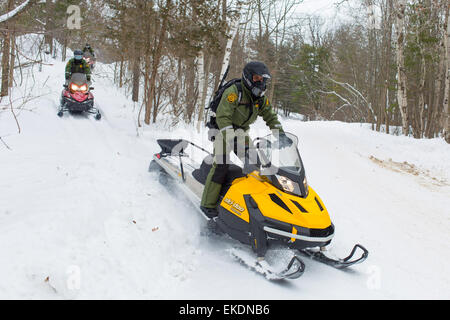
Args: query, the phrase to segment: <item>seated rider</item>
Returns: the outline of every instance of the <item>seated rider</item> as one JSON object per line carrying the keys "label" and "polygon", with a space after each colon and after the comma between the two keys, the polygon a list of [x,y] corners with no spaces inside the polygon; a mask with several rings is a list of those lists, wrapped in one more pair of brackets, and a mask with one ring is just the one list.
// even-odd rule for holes
{"label": "seated rider", "polygon": [[89,87],[91,83],[91,71],[89,66],[83,58],[83,52],[80,50],[75,50],[74,53],[74,58],[70,59],[66,65],[65,72],[66,85],[68,85],[71,77],[73,73],[84,73],[88,82]]}
{"label": "seated rider", "polygon": [[83,54],[87,52],[89,52],[94,58],[95,56],[94,51],[91,46],[87,43],[86,44],[82,51],[83,51]]}

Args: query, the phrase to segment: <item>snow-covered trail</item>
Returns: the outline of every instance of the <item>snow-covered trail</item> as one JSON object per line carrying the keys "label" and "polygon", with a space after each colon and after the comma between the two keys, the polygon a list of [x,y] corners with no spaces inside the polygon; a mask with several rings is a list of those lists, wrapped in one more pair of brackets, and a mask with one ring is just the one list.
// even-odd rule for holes
{"label": "snow-covered trail", "polygon": [[[365,266],[367,272],[374,276],[379,276],[379,284],[374,283],[375,277],[368,279],[370,287],[379,287],[379,292],[386,298],[410,298],[427,297],[442,298],[450,296],[450,278],[445,274],[450,256],[450,182],[450,147],[441,141],[427,141],[388,136],[365,130],[354,124],[319,122],[321,123],[306,123],[299,127],[294,124],[292,128],[302,137],[302,148],[310,184],[316,188],[327,206],[336,227],[336,235],[333,245],[337,251],[347,247],[354,241],[359,241],[371,251]],[[389,164],[390,158],[398,162],[416,163],[418,167],[414,174],[404,171],[394,171]],[[387,166],[380,166],[378,162],[371,161],[371,157],[385,160]],[[438,183],[430,177],[439,177],[446,183]]]}
{"label": "snow-covered trail", "polygon": [[[167,133],[160,124],[136,130],[134,105],[103,76],[108,74],[107,67],[99,64],[94,75],[95,98],[104,116],[98,122],[91,116],[55,116],[63,77],[64,64],[54,60],[54,66],[44,66],[42,73],[34,73],[38,85],[33,89],[46,94],[28,104],[31,111],[22,111],[19,116],[22,133],[16,134],[15,122],[7,112],[0,113],[0,134],[12,150],[0,145],[0,243],[1,261],[0,298],[155,299],[313,299],[450,298],[450,276],[445,271],[450,259],[449,241],[450,219],[450,148],[441,140],[418,140],[375,133],[360,125],[335,122],[303,122],[292,120],[283,121],[286,130],[300,136],[300,148],[310,185],[318,192],[328,209],[337,228],[332,251],[341,256],[346,255],[354,243],[359,242],[370,250],[369,260],[344,272],[305,259],[307,270],[301,279],[287,283],[273,283],[239,265],[224,250],[227,246],[203,235],[204,222],[175,188],[170,192],[147,169],[152,155],[159,150],[154,139],[163,136],[188,138],[200,142],[204,137],[190,128],[181,126]],[[397,166],[405,160],[414,165],[417,170],[411,173]],[[253,130],[253,136],[266,128],[260,120]]]}
{"label": "snow-covered trail", "polygon": [[[37,298],[78,297],[99,298],[164,298],[169,291],[171,277],[164,277],[165,272],[174,273],[174,279],[185,270],[179,270],[178,252],[170,249],[178,241],[172,241],[173,233],[177,233],[182,239],[188,239],[183,230],[177,230],[178,221],[172,222],[165,213],[176,211],[177,207],[169,195],[161,194],[161,186],[149,180],[147,169],[156,144],[152,141],[137,138],[132,117],[122,118],[121,109],[128,101],[111,89],[107,80],[102,84],[97,81],[96,100],[105,115],[99,122],[89,115],[65,115],[60,119],[56,115],[64,67],[62,63],[55,62],[54,67],[44,67],[42,75],[36,72],[35,77],[46,79],[45,88],[50,93],[37,101],[33,112],[23,112],[19,118],[23,133],[5,138],[12,151],[1,148],[2,168],[0,175],[0,218],[2,269],[9,276],[0,281],[0,296],[7,298]],[[69,290],[66,282],[77,276],[78,269],[80,274],[81,290]],[[5,114],[2,122],[9,126],[1,128],[6,132],[15,132],[15,123]],[[196,250],[194,246],[183,251]]]}

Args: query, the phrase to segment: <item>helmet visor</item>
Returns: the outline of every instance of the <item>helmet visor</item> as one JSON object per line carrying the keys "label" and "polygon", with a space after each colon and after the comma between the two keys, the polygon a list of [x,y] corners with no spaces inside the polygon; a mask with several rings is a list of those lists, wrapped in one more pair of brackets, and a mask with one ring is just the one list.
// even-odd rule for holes
{"label": "helmet visor", "polygon": [[254,83],[260,82],[264,82],[268,79],[270,79],[270,75],[266,74],[261,75],[257,74],[254,74],[252,77],[253,84]]}

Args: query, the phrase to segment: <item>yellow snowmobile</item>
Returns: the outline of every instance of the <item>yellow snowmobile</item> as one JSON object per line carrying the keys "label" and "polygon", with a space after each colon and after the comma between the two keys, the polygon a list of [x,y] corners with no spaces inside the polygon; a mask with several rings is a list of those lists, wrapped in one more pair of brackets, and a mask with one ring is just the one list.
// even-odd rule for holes
{"label": "yellow snowmobile", "polygon": [[[250,262],[243,256],[235,255],[239,260],[253,269],[266,275],[270,279],[292,279],[300,277],[306,268],[303,262],[297,255],[293,257],[286,268],[280,272],[274,272],[264,261],[263,257],[272,246],[282,245],[311,258],[337,268],[345,268],[365,260],[369,253],[363,246],[356,244],[348,257],[341,259],[334,259],[327,256],[323,252],[334,236],[334,227],[324,203],[315,191],[308,185],[303,164],[297,147],[298,139],[294,134],[286,133],[293,143],[289,146],[280,147],[279,142],[273,134],[253,140],[253,163],[247,160],[243,168],[234,164],[229,164],[227,180],[221,191],[221,198],[217,216],[211,220],[221,231],[245,244],[250,245],[258,257]],[[157,141],[162,151],[156,154],[150,166],[150,171],[158,169],[178,181],[180,186],[195,206],[199,207],[205,181],[212,164],[212,157],[207,150],[184,139],[174,140],[162,139]],[[193,160],[185,150],[189,147],[208,153],[200,165]],[[358,249],[363,252],[359,258],[352,258]],[[200,213],[208,220],[210,219],[199,209]]]}

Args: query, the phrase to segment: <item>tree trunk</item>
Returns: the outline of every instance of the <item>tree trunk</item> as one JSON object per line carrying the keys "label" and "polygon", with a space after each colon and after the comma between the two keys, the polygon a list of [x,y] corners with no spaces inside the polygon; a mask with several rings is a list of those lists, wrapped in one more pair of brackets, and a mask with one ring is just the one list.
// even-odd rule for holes
{"label": "tree trunk", "polygon": [[133,77],[132,96],[132,101],[134,102],[138,102],[139,98],[140,78],[140,58],[139,56],[135,56],[133,60]]}
{"label": "tree trunk", "polygon": [[208,78],[211,61],[211,57],[209,58],[207,63],[205,63],[205,58],[202,50],[200,53],[199,62],[202,60],[203,67],[200,62],[198,65],[199,71],[199,96],[200,100],[199,107],[198,116],[197,131],[200,132],[200,127],[203,122],[203,116],[205,107],[207,92],[208,82]]}
{"label": "tree trunk", "polygon": [[389,86],[391,74],[391,65],[392,43],[392,29],[394,13],[393,6],[393,0],[387,0],[386,7],[387,16],[386,22],[387,20],[387,35],[386,44],[385,69],[384,85],[385,99],[381,102],[384,103],[384,113],[385,125],[386,129],[385,130],[386,134],[390,134],[390,119],[391,115],[389,109],[390,111],[390,97]]}
{"label": "tree trunk", "polygon": [[197,95],[198,91],[195,85],[195,67],[194,58],[189,58],[187,65],[186,88],[185,97],[186,95],[185,112],[185,121],[189,124],[192,120],[192,116],[195,110],[195,103],[197,99]]}
{"label": "tree trunk", "polygon": [[233,41],[236,35],[238,29],[240,16],[240,11],[241,7],[240,6],[237,8],[237,12],[236,15],[233,19],[230,24],[230,28],[227,41],[226,44],[225,51],[222,63],[221,71],[218,80],[221,81],[229,64],[231,53]]}
{"label": "tree trunk", "polygon": [[444,37],[445,43],[445,60],[446,70],[444,96],[443,109],[444,107],[444,137],[447,143],[450,143],[450,114],[449,105],[450,83],[450,21],[449,10],[449,6],[447,3],[446,12],[446,29],[445,27],[446,32]]}
{"label": "tree trunk", "polygon": [[396,44],[397,42],[396,52],[398,85],[397,92],[397,97],[401,118],[403,134],[405,135],[409,135],[409,114],[407,98],[407,78],[405,70],[404,55],[404,43],[405,39],[404,26],[404,17],[406,5],[406,0],[396,0],[396,22],[395,24],[397,37]]}
{"label": "tree trunk", "polygon": [[64,31],[63,37],[64,37],[63,41],[62,56],[62,61],[64,62],[66,59],[67,52],[67,48],[68,36],[67,31]]}
{"label": "tree trunk", "polygon": [[153,56],[152,63],[152,67],[149,84],[149,89],[145,111],[144,121],[147,125],[150,124],[150,119],[152,114],[152,122],[155,123],[158,112],[157,106],[153,107],[153,103],[155,92],[155,88],[157,73],[162,53],[162,46],[165,38],[170,8],[171,6],[171,0],[166,0],[166,7],[162,15],[162,23],[155,50]]}
{"label": "tree trunk", "polygon": [[11,45],[10,54],[10,61],[9,65],[10,69],[9,76],[9,87],[12,87],[13,85],[14,79],[14,75],[15,57],[16,57],[15,53],[16,49],[14,32],[11,32],[10,45]]}
{"label": "tree trunk", "polygon": [[53,21],[51,20],[53,15],[53,1],[49,0],[46,0],[45,11],[45,27],[44,40],[46,51],[46,53],[51,54],[53,50]]}
{"label": "tree trunk", "polygon": [[435,133],[436,124],[441,106],[442,90],[442,86],[445,76],[446,71],[445,68],[445,39],[444,41],[445,34],[444,30],[440,43],[438,53],[439,51],[439,60],[437,74],[434,80],[434,84],[433,103],[429,105],[429,110],[428,112],[426,133],[425,134],[427,138],[433,138]]}
{"label": "tree trunk", "polygon": [[418,108],[418,112],[417,127],[415,131],[417,132],[416,135],[417,138],[422,138],[424,133],[424,128],[425,120],[424,122],[425,101],[424,90],[425,84],[426,68],[426,64],[424,56],[422,52],[421,53],[421,70],[420,75],[418,92],[419,94]]}
{"label": "tree trunk", "polygon": [[0,97],[3,97],[8,95],[9,82],[9,73],[10,51],[10,34],[7,26],[5,26],[4,37],[2,55],[2,63],[1,61],[2,73],[1,84]]}
{"label": "tree trunk", "polygon": [[[4,40],[3,41],[2,56],[1,67],[2,73],[0,93],[0,98],[8,95],[9,82],[10,70],[10,37],[11,39],[10,28],[7,20],[4,26],[3,36]],[[8,0],[6,9],[9,13],[13,8],[14,0]]]}
{"label": "tree trunk", "polygon": [[119,88],[122,88],[123,84],[123,75],[124,71],[123,73],[124,65],[124,60],[123,56],[121,56],[119,72]]}

